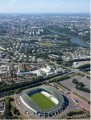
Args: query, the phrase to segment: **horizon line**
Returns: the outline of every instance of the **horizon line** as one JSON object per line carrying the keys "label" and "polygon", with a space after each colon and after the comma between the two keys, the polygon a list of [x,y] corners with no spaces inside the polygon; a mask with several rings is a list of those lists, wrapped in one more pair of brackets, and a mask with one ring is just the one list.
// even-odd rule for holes
{"label": "horizon line", "polygon": [[74,12],[73,13],[71,12],[65,13],[67,12],[61,13],[50,13],[52,12],[48,13],[35,13],[23,12],[18,12],[20,13],[16,12],[17,13],[13,12],[6,13],[4,12],[0,12],[0,14],[90,14],[90,12],[79,12],[81,13],[76,12],[78,13]]}

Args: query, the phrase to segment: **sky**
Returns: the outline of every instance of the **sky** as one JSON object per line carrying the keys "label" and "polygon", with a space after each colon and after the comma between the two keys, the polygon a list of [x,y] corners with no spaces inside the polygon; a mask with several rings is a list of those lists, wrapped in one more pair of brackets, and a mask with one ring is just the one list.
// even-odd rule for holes
{"label": "sky", "polygon": [[0,0],[0,13],[89,13],[90,11],[90,0]]}

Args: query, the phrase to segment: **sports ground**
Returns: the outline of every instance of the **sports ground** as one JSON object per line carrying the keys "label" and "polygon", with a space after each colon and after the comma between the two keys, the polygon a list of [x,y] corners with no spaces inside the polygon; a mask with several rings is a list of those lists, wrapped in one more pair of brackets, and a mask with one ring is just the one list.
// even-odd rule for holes
{"label": "sports ground", "polygon": [[42,114],[40,115],[48,114],[48,115],[52,113],[57,112],[62,110],[65,103],[64,98],[61,92],[57,89],[51,86],[45,85],[37,87],[36,87],[25,90],[20,94],[20,100],[26,108],[27,110],[27,108],[33,112],[37,114]]}
{"label": "sports ground", "polygon": [[49,98],[44,95],[40,93],[35,93],[37,94],[32,94],[34,95],[30,96],[32,99],[33,100],[41,107],[41,109],[45,110],[51,108],[53,108],[55,105]]}

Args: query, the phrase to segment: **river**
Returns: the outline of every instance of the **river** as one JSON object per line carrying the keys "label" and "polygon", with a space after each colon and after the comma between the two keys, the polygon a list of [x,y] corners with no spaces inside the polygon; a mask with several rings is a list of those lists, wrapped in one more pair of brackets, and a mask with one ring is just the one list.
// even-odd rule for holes
{"label": "river", "polygon": [[54,33],[54,34],[67,36],[71,38],[70,40],[71,42],[76,44],[80,46],[89,48],[90,46],[87,42],[82,40],[78,37],[74,37],[70,35],[64,34],[66,33],[59,33],[52,30],[49,30]]}
{"label": "river", "polygon": [[83,42],[80,38],[76,37],[71,37],[70,41],[71,39],[71,43],[72,42],[83,47],[90,47],[90,45],[84,41]]}

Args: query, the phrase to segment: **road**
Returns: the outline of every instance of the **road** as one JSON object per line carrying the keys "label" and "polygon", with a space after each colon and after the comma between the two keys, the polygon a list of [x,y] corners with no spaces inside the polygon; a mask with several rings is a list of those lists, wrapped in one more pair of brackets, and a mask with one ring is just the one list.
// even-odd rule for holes
{"label": "road", "polygon": [[90,112],[90,105],[86,102],[78,97],[79,96],[74,95],[74,93],[72,92],[70,92],[69,96],[77,100],[78,101],[79,107],[83,109],[83,108],[88,111]]}
{"label": "road", "polygon": [[[86,75],[88,74],[81,71],[80,70],[75,68],[69,67],[64,66],[64,68],[65,68],[71,72],[77,73],[81,73],[85,75]],[[50,61],[52,63],[56,65],[57,66],[61,66],[56,63],[57,62]]]}
{"label": "road", "polygon": [[22,111],[20,108],[20,106],[18,106],[17,102],[16,104],[16,99],[14,95],[14,98],[16,107],[19,111],[20,113],[24,115],[28,120],[30,118],[23,112]]}
{"label": "road", "polygon": [[10,96],[1,97],[0,100],[1,101],[3,101],[6,97],[10,97],[14,98],[14,95],[10,95]]}

